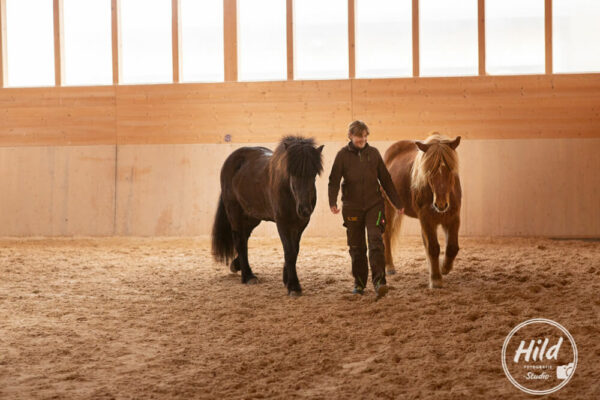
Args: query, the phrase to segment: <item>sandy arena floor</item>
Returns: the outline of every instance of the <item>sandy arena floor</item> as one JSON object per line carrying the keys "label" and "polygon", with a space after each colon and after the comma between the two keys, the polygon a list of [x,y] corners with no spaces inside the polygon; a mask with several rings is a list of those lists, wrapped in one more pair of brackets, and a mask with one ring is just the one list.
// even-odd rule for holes
{"label": "sandy arena floor", "polygon": [[208,239],[181,239],[0,240],[0,399],[58,398],[74,399],[181,398],[449,398],[530,398],[512,386],[503,373],[500,354],[505,337],[512,328],[528,318],[545,317],[558,321],[573,334],[580,354],[576,374],[566,387],[546,398],[600,399],[600,242],[556,241],[545,239],[463,239],[455,268],[445,279],[445,289],[429,291],[424,252],[419,238],[403,238],[399,252],[398,273],[389,280],[392,289],[387,297],[377,303],[371,287],[364,297],[349,295],[352,284],[349,260],[343,239],[304,239],[299,259],[299,276],[305,294],[299,299],[288,298],[281,282],[282,254],[279,240],[250,239],[250,257],[261,284],[247,287],[224,266],[215,264],[210,256]]}

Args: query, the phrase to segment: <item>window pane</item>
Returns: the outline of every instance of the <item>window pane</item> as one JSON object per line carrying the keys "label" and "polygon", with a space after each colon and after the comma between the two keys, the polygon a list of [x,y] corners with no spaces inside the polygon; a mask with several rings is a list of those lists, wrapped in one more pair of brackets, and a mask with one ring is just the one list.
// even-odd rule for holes
{"label": "window pane", "polygon": [[181,0],[181,17],[182,81],[193,82],[207,82],[224,81],[224,54],[223,0]]}
{"label": "window pane", "polygon": [[478,71],[478,38],[477,15],[477,0],[420,0],[419,10],[420,22],[420,76],[453,76],[476,75]]}
{"label": "window pane", "polygon": [[172,0],[121,0],[121,21],[122,77],[123,83],[159,83],[172,82]]}
{"label": "window pane", "polygon": [[54,65],[54,38],[53,15],[53,0],[6,0],[6,7],[7,35],[6,39],[7,51],[7,86],[55,86]]}
{"label": "window pane", "polygon": [[111,5],[109,1],[101,0],[87,0],[83,2],[79,0],[63,0],[64,34],[64,53],[65,70],[64,85],[73,85],[112,84],[112,42],[111,19]]}
{"label": "window pane", "polygon": [[553,0],[553,72],[600,72],[600,0]]}
{"label": "window pane", "polygon": [[356,77],[387,77],[412,76],[412,0],[357,0],[356,5]]}
{"label": "window pane", "polygon": [[545,73],[545,31],[544,2],[539,0],[486,0],[485,9],[486,17],[486,72],[493,74],[512,74]]}
{"label": "window pane", "polygon": [[238,0],[238,28],[239,80],[283,80],[287,78],[287,51],[286,28],[286,0]]}
{"label": "window pane", "polygon": [[347,0],[296,0],[294,4],[294,74],[296,79],[325,79],[348,78],[348,15]]}

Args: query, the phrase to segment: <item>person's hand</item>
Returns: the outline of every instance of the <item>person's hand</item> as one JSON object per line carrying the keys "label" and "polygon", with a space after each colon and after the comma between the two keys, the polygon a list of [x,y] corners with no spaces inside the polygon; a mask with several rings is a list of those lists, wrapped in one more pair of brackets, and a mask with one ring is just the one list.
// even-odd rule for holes
{"label": "person's hand", "polygon": [[340,211],[337,207],[337,205],[330,207],[332,213],[334,214],[338,214]]}

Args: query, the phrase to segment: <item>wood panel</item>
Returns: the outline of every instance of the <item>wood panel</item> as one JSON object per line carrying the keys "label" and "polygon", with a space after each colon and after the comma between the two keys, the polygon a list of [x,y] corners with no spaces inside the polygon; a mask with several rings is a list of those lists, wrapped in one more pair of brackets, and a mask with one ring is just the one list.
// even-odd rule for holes
{"label": "wood panel", "polygon": [[355,19],[355,5],[356,0],[348,0],[348,39],[349,73],[349,78],[352,79],[356,77],[355,68],[355,26],[356,28]]}
{"label": "wood panel", "polygon": [[413,77],[417,77],[420,76],[420,43],[419,28],[420,24],[419,19],[419,0],[412,0],[412,50],[413,72]]}
{"label": "wood panel", "polygon": [[112,62],[113,80],[113,84],[118,85],[121,81],[121,75],[120,56],[121,52],[120,21],[120,0],[111,0],[111,20],[112,42]]}
{"label": "wood panel", "polygon": [[432,130],[439,130],[450,135],[461,135],[468,139],[516,138],[600,137],[600,81],[596,74],[571,76],[564,75],[548,76],[544,75],[524,77],[490,77],[438,78],[363,80],[355,80],[353,87],[353,104],[354,118],[365,120],[378,140],[421,137]]}
{"label": "wood panel", "polygon": [[73,87],[61,87],[59,88],[46,88],[4,89],[0,91],[0,113],[2,121],[0,128],[0,146],[36,146],[116,144],[115,113],[115,91],[113,87],[95,87],[91,88]]}
{"label": "wood panel", "polygon": [[173,83],[179,83],[181,79],[181,27],[180,6],[181,0],[172,0],[172,54],[173,62],[172,60],[173,70]]}
{"label": "wood panel", "polygon": [[486,75],[486,55],[485,32],[485,0],[478,0],[478,75]]}
{"label": "wood panel", "polygon": [[230,135],[232,141],[237,142],[275,141],[287,134],[299,134],[315,136],[325,139],[342,132],[351,118],[350,105],[350,81],[297,81],[208,84],[204,85],[188,84],[164,86],[153,85],[143,86],[125,86],[117,88],[118,98],[117,124],[119,144],[176,143],[223,143],[225,135]]}
{"label": "wood panel", "polygon": [[286,0],[286,30],[287,48],[286,46],[287,54],[287,80],[294,80],[294,33],[293,10],[293,0]]}
{"label": "wood panel", "polygon": [[231,82],[204,84],[182,84],[44,88],[7,88],[0,90],[0,146],[94,144],[222,143],[226,135],[231,135],[231,142],[271,142],[286,134],[294,133],[315,136],[320,140],[331,140],[338,137],[352,119],[365,119],[378,141],[418,137],[432,130],[440,130],[452,135],[459,134],[471,139],[543,138],[579,138],[600,137],[600,74],[572,75],[492,76],[449,78],[364,79],[325,81]]}
{"label": "wood panel", "polygon": [[55,86],[62,86],[64,79],[64,45],[63,0],[53,0],[53,7],[54,31],[54,52],[55,74]]}
{"label": "wood panel", "polygon": [[545,70],[546,74],[553,74],[553,20],[552,0],[545,0]]}
{"label": "wood panel", "polygon": [[237,31],[237,0],[223,0],[224,30],[224,77],[226,82],[237,81],[238,76]]}
{"label": "wood panel", "polygon": [[6,53],[7,49],[6,44],[6,31],[7,27],[6,22],[6,0],[0,0],[0,89],[7,85],[7,62]]}
{"label": "wood panel", "polygon": [[0,148],[0,186],[3,192],[0,201],[0,236],[108,236],[114,234],[115,194],[115,145],[107,146],[86,146],[10,147]]}

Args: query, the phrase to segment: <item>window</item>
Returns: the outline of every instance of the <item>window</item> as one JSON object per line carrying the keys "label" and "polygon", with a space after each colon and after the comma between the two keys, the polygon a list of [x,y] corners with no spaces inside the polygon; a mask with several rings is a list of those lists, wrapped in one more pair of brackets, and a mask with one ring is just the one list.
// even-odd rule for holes
{"label": "window", "polygon": [[122,83],[159,83],[172,82],[172,0],[121,0],[121,44],[122,54],[121,59]]}
{"label": "window", "polygon": [[348,78],[348,15],[347,0],[295,0],[294,5],[294,74],[296,79],[333,79]]}
{"label": "window", "polygon": [[419,6],[420,30],[420,76],[455,76],[476,75],[478,71],[478,53],[477,0],[420,0]]}
{"label": "window", "polygon": [[212,82],[224,80],[223,0],[181,0],[180,8],[181,28],[181,37],[182,81],[191,82]]}
{"label": "window", "polygon": [[553,70],[558,73],[581,72],[600,72],[600,2],[596,0],[553,0]]}
{"label": "window", "polygon": [[7,86],[55,86],[54,48],[53,0],[6,0],[6,12],[7,30],[6,34],[7,74]]}
{"label": "window", "polygon": [[356,77],[387,77],[412,76],[412,0],[356,0]]}
{"label": "window", "polygon": [[238,0],[238,28],[239,80],[285,80],[287,76],[287,51],[286,28],[286,0]]}
{"label": "window", "polygon": [[112,41],[111,18],[111,5],[109,1],[101,0],[87,0],[83,2],[79,0],[63,0],[64,46],[64,85],[73,85],[112,84]]}
{"label": "window", "polygon": [[485,5],[486,21],[486,72],[493,74],[520,74],[545,73],[545,29],[544,24],[545,18],[544,2],[539,0],[487,0]]}

